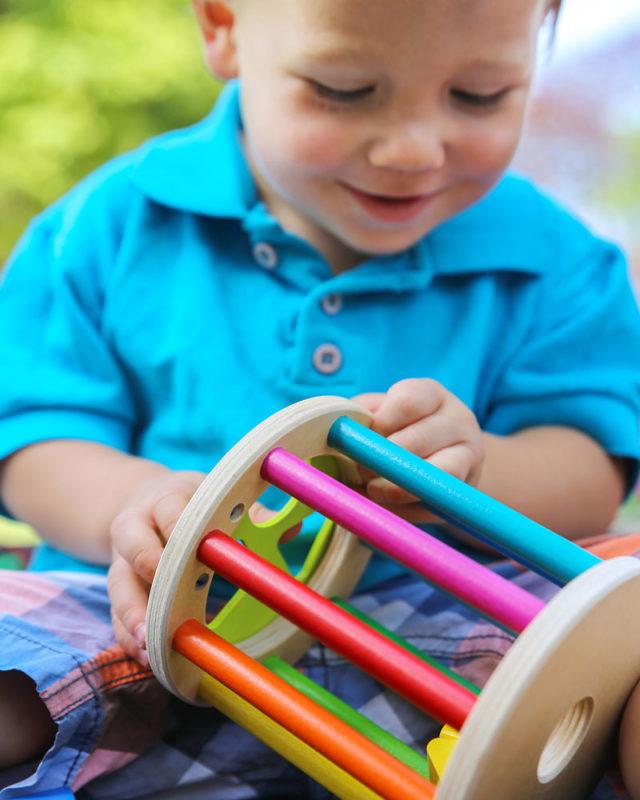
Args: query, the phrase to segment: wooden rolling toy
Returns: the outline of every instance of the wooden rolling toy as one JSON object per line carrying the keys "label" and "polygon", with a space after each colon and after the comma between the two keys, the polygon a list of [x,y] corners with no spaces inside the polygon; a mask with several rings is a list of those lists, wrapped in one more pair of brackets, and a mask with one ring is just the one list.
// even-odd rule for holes
{"label": "wooden rolling toy", "polygon": [[[164,552],[151,591],[147,623],[149,656],[154,672],[166,687],[189,703],[213,704],[341,797],[452,800],[576,799],[586,797],[602,770],[626,699],[640,676],[640,563],[626,556],[604,561],[369,431],[367,412],[348,400],[324,397],[300,402],[274,415],[245,436],[207,477],[178,522]],[[480,694],[441,666],[363,620],[344,603],[362,573],[370,552],[368,545],[388,554],[518,637]],[[427,778],[426,760],[290,668],[315,639],[325,643],[446,726],[447,765],[436,786]],[[436,513],[564,588],[547,604],[370,501],[352,488],[358,477],[356,461],[412,492]],[[315,509],[338,526],[323,525],[300,572],[293,577],[279,547],[280,536]],[[246,512],[271,483],[293,499],[268,523],[253,524]],[[239,589],[209,626],[204,624],[207,590],[215,572]]]}

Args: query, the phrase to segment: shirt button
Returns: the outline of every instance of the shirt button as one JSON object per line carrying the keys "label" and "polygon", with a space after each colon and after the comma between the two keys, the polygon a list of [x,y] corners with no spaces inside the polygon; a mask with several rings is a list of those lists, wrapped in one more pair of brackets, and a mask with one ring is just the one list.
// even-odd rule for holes
{"label": "shirt button", "polygon": [[338,314],[342,308],[343,304],[343,297],[339,294],[329,294],[322,299],[321,306],[325,313],[332,316]]}
{"label": "shirt button", "polygon": [[259,242],[253,245],[253,254],[256,261],[260,266],[267,270],[272,270],[276,268],[278,264],[278,256],[274,247],[266,242]]}
{"label": "shirt button", "polygon": [[328,343],[324,343],[316,348],[313,354],[312,361],[313,365],[318,372],[328,375],[333,374],[339,370],[342,364],[342,355],[340,350],[334,344]]}

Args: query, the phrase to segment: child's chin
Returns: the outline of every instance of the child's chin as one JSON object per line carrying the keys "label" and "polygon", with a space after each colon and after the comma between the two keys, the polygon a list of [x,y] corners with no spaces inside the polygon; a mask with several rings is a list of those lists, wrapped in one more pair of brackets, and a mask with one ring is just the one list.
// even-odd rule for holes
{"label": "child's chin", "polygon": [[409,249],[419,241],[422,237],[426,235],[427,231],[420,230],[412,234],[405,233],[400,235],[396,232],[381,236],[376,234],[353,237],[353,240],[345,242],[348,246],[357,251],[372,256],[388,256],[396,254]]}

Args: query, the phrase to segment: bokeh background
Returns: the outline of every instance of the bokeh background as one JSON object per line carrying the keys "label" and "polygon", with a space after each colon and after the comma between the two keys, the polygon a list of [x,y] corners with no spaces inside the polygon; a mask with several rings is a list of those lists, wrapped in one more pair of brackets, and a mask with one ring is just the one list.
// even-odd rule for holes
{"label": "bokeh background", "polygon": [[[209,110],[219,89],[203,68],[197,32],[188,0],[0,0],[0,265],[29,219],[90,171],[117,153],[130,149],[155,133],[193,123]],[[630,254],[636,275],[640,268],[640,6],[637,0],[566,0],[552,53],[542,61],[526,134],[515,165],[545,185],[601,231],[622,242]]]}
{"label": "bokeh background", "polygon": [[114,155],[130,149],[156,133],[193,123],[210,109],[218,89],[203,67],[190,0],[0,0],[0,265],[29,219],[89,172]]}
{"label": "bokeh background", "polygon": [[636,288],[640,290],[640,0],[613,0],[612,4],[597,0],[565,0],[553,49],[542,61],[525,132],[516,166],[532,176],[599,231],[621,243],[629,255]]}
{"label": "bokeh background", "polygon": [[[0,0],[0,266],[29,219],[99,164],[162,131],[192,123],[209,110],[219,89],[203,68],[190,0]],[[640,2],[636,0],[566,0],[552,54],[543,59],[526,135],[515,165],[534,176],[601,231],[621,241],[630,253],[636,275],[640,269]]]}
{"label": "bokeh background", "polygon": [[[203,68],[195,22],[187,0],[0,0],[0,269],[28,220],[105,160],[134,147],[155,133],[193,123],[211,108],[219,88]],[[636,0],[566,0],[552,51],[542,58],[526,131],[515,165],[538,180],[600,232],[622,243],[629,255],[633,278],[640,290],[640,2]],[[629,523],[623,513],[621,524],[640,528],[637,500]]]}

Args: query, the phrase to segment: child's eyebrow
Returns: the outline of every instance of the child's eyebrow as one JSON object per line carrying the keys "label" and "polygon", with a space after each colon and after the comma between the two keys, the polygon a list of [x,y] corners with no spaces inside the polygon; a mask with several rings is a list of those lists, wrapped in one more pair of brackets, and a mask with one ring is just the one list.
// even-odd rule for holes
{"label": "child's eyebrow", "polygon": [[477,59],[465,65],[465,68],[470,71],[477,71],[485,74],[492,73],[499,75],[501,77],[512,77],[514,80],[522,77],[524,72],[527,75],[530,70],[530,65],[528,61],[510,60]]}
{"label": "child's eyebrow", "polygon": [[323,62],[338,60],[344,61],[351,60],[359,60],[370,59],[375,56],[375,46],[366,46],[362,43],[355,44],[353,41],[327,41],[329,42],[315,44],[304,49],[303,53],[306,61]]}

